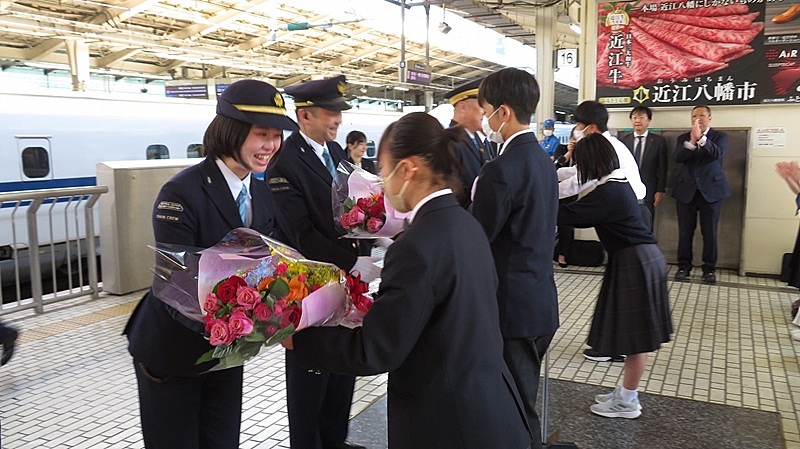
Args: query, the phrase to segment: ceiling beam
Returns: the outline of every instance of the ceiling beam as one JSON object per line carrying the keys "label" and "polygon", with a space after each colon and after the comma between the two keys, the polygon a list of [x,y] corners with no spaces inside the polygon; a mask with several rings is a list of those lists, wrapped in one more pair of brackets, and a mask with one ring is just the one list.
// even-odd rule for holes
{"label": "ceiling beam", "polygon": [[65,43],[64,39],[53,38],[55,39],[49,39],[34,47],[25,50],[25,60],[32,61],[42,61],[42,60],[56,51],[65,47]]}
{"label": "ceiling beam", "polygon": [[96,59],[98,67],[109,67],[113,65],[123,61],[128,58],[142,51],[141,49],[137,48],[132,48],[118,51],[100,58]]}
{"label": "ceiling beam", "polygon": [[116,27],[119,22],[123,22],[132,17],[139,14],[154,5],[159,3],[160,0],[128,0],[117,6],[103,9],[94,16],[88,19],[86,23],[97,24],[102,24],[107,23]]}

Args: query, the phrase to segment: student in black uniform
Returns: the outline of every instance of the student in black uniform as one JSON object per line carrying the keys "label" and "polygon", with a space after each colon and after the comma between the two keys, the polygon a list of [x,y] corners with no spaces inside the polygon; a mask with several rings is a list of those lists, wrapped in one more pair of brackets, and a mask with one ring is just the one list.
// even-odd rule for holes
{"label": "student in black uniform", "polygon": [[18,336],[18,331],[13,327],[5,324],[0,321],[0,343],[3,347],[2,357],[0,357],[0,366],[5,365],[11,358],[13,354]]}
{"label": "student in black uniform", "polygon": [[346,136],[347,154],[347,160],[356,166],[362,168],[372,174],[377,174],[377,170],[373,161],[364,157],[367,148],[366,135],[362,132],[357,130],[353,130]]}
{"label": "student in black uniform", "polygon": [[454,109],[454,114],[449,127],[462,126],[461,139],[455,147],[454,152],[460,167],[460,186],[452,186],[458,188],[455,192],[463,207],[467,208],[471,202],[471,194],[474,181],[483,166],[492,158],[491,149],[487,147],[486,141],[477,133],[481,128],[481,123],[484,113],[477,101],[478,91],[481,79],[462,84],[444,95]]}
{"label": "student in black uniform", "polygon": [[542,360],[559,325],[557,295],[552,262],[558,203],[558,183],[552,160],[540,147],[529,122],[539,100],[539,85],[532,75],[520,69],[507,68],[487,76],[480,85],[478,101],[486,114],[493,141],[502,141],[498,156],[484,166],[476,182],[474,199],[470,210],[481,225],[489,239],[499,280],[497,297],[500,311],[500,323],[504,344],[504,356],[524,403],[526,415],[534,435],[533,449],[541,447],[540,423],[535,406]]}
{"label": "student in black uniform", "polygon": [[[276,218],[270,191],[263,182],[254,181],[250,173],[264,173],[270,158],[281,148],[283,130],[296,130],[296,124],[286,115],[282,96],[273,86],[257,80],[242,80],[234,83],[224,90],[217,103],[217,114],[206,130],[203,141],[207,156],[204,161],[179,173],[163,186],[154,205],[153,224],[155,242],[196,247],[210,247],[216,244],[230,231],[239,227],[249,227],[267,235],[272,234]],[[234,449],[239,447],[243,373],[242,367],[206,372],[215,365],[215,361],[194,365],[199,356],[213,348],[205,337],[203,324],[190,320],[157,298],[152,289],[138,304],[125,328],[137,378],[144,445],[149,449]]]}
{"label": "student in black uniform", "polygon": [[[343,150],[334,140],[343,117],[341,111],[351,108],[342,95],[346,92],[344,75],[332,78],[310,81],[285,88],[285,92],[293,96],[300,129],[288,137],[279,155],[271,162],[268,170],[269,184],[281,217],[281,233],[289,243],[307,258],[332,263],[348,272],[360,274],[366,283],[380,276],[380,269],[376,264],[378,258],[358,256],[357,241],[342,238],[334,223],[331,195],[333,176],[336,166],[346,156]],[[363,447],[345,442],[348,431],[349,415],[355,380],[354,376],[306,370],[297,366],[292,352],[286,351],[287,402],[291,448],[296,449],[322,449]]]}
{"label": "student in black uniform", "polygon": [[668,342],[673,331],[669,307],[669,299],[666,282],[666,261],[641,213],[635,194],[621,169],[614,147],[602,135],[590,134],[576,143],[573,154],[578,170],[579,183],[596,181],[596,187],[583,190],[577,201],[559,206],[558,223],[581,227],[594,227],[608,255],[608,260],[587,343],[593,348],[605,354],[627,354],[624,367],[623,382],[610,393],[595,396],[596,404],[589,407],[593,413],[607,417],[635,418],[641,415],[641,406],[638,400],[638,384],[646,368],[648,353],[659,349],[662,343]]}
{"label": "student in black uniform", "polygon": [[443,129],[436,119],[425,113],[409,113],[387,129],[381,141],[380,162],[386,197],[398,211],[411,213],[409,226],[387,250],[378,297],[360,328],[318,328],[303,330],[285,342],[303,366],[359,375],[371,375],[389,371],[388,439],[391,449],[485,449],[489,448],[528,449],[532,438],[526,423],[523,409],[510,373],[503,360],[503,342],[500,330],[497,303],[486,299],[495,297],[497,284],[490,247],[481,226],[460,207],[447,181],[455,166],[451,147],[460,137],[461,129]]}

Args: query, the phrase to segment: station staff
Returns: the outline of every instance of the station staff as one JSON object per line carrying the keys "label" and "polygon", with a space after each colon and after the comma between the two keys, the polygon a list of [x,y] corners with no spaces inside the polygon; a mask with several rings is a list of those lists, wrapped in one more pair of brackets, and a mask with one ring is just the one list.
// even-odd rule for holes
{"label": "station staff", "polygon": [[[309,81],[285,88],[285,92],[294,98],[299,129],[288,137],[280,154],[270,164],[268,171],[269,185],[281,215],[281,231],[286,240],[307,258],[332,263],[347,271],[359,273],[366,282],[378,277],[380,270],[375,264],[376,259],[367,256],[359,257],[356,242],[349,239],[342,239],[334,224],[331,191],[335,168],[345,156],[343,149],[334,141],[342,118],[342,111],[350,108],[344,97],[346,90],[345,77],[341,75],[333,78]],[[346,442],[349,415],[355,380],[354,376],[307,370],[298,366],[292,353],[286,352],[287,403],[291,448],[298,449],[361,448]]]}
{"label": "station staff", "polygon": [[549,157],[553,158],[555,152],[560,143],[559,139],[554,134],[554,127],[555,123],[553,119],[545,119],[542,126],[543,128],[542,132],[544,137],[540,143],[541,147]]}
{"label": "station staff", "polygon": [[[243,80],[231,84],[219,97],[215,117],[206,130],[203,141],[208,156],[205,160],[180,172],[162,187],[153,208],[153,227],[156,242],[197,247],[210,247],[216,244],[230,231],[239,227],[249,227],[267,235],[273,232],[276,219],[271,193],[264,183],[252,181],[251,173],[264,173],[270,159],[281,147],[283,130],[295,130],[297,125],[286,115],[283,98],[273,86],[257,80]],[[195,361],[212,347],[204,336],[204,325],[189,319],[159,299],[151,289],[138,304],[124,330],[129,340],[128,349],[133,358],[138,387],[142,429],[145,447],[149,449],[238,449],[242,401],[243,367],[208,372],[217,361],[196,365]]]}
{"label": "station staff", "polygon": [[470,205],[472,186],[482,166],[491,159],[491,150],[486,141],[477,132],[483,128],[481,124],[484,114],[477,101],[478,89],[481,80],[479,79],[457,87],[445,94],[445,97],[454,108],[454,114],[449,126],[463,126],[462,140],[452,148],[461,167],[460,178],[460,188],[455,191],[461,205],[466,208]]}

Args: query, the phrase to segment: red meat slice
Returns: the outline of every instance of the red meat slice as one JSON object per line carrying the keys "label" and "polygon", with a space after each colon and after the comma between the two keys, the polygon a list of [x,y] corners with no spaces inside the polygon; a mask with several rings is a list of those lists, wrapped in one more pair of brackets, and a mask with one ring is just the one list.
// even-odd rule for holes
{"label": "red meat slice", "polygon": [[709,41],[695,37],[689,37],[683,34],[633,18],[632,20],[634,24],[654,37],[697,56],[719,62],[728,62],[732,60],[731,55],[744,54],[743,52],[747,52],[752,51],[748,44],[737,44],[714,42]]}
{"label": "red meat slice", "polygon": [[649,15],[649,17],[692,25],[706,28],[710,28],[722,30],[748,30],[759,13],[748,14],[710,17],[699,17],[695,15],[678,14],[662,13]]}
{"label": "red meat slice", "polygon": [[680,77],[680,74],[664,63],[654,58],[635,40],[632,45],[632,58],[630,67],[624,66],[620,67],[622,75],[615,84],[608,76],[611,69],[607,64],[610,51],[608,47],[609,37],[608,33],[601,29],[601,33],[598,37],[598,55],[596,79],[599,86],[622,88],[634,88],[655,82],[661,78],[667,79]]}
{"label": "red meat slice", "polygon": [[719,42],[743,44],[748,44],[760,33],[764,26],[763,22],[753,22],[747,30],[727,30],[703,28],[703,27],[643,16],[635,20],[647,23],[664,28],[673,32],[703,39],[714,42]]}
{"label": "red meat slice", "polygon": [[[749,7],[744,4],[734,4],[725,6],[696,8],[690,9],[680,9],[669,11],[657,12],[664,14],[674,14],[710,17],[745,14],[749,12]],[[630,16],[650,16],[651,12],[642,12],[640,8],[646,4],[658,4],[663,3],[663,0],[642,0],[637,3],[637,9],[630,12]]]}
{"label": "red meat slice", "polygon": [[[692,77],[704,75],[726,68],[728,64],[707,59],[689,54],[684,50],[669,44],[661,42],[635,24],[631,24],[631,29],[635,40],[651,55],[656,59],[660,61],[668,61],[669,65],[683,77]],[[658,77],[662,77],[662,74],[654,74]]]}

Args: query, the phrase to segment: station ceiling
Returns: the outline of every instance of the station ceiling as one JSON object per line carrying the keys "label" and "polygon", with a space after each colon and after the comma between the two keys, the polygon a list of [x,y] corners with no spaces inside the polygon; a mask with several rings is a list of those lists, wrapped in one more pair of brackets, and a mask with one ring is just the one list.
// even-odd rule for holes
{"label": "station ceiling", "polygon": [[[0,67],[27,63],[69,67],[69,45],[87,45],[91,70],[118,75],[140,74],[146,77],[181,79],[263,77],[280,88],[309,79],[345,73],[354,96],[401,99],[420,104],[423,90],[432,90],[436,101],[453,86],[486,75],[504,67],[492,62],[430,46],[429,53],[432,78],[428,87],[399,82],[400,38],[356,21],[338,23],[322,13],[293,6],[291,1],[257,0],[0,0]],[[530,46],[535,46],[535,9],[551,6],[565,12],[576,5],[563,0],[548,3],[500,0],[440,0],[429,2],[456,12],[463,17]],[[577,90],[557,83],[556,90],[556,109],[571,110],[577,98]],[[559,23],[557,46],[577,46],[577,38],[566,25]],[[424,59],[426,53],[425,44],[405,40],[406,59]],[[290,30],[288,25],[303,22],[316,25],[303,30]],[[421,7],[426,2],[409,0],[408,4]]]}

